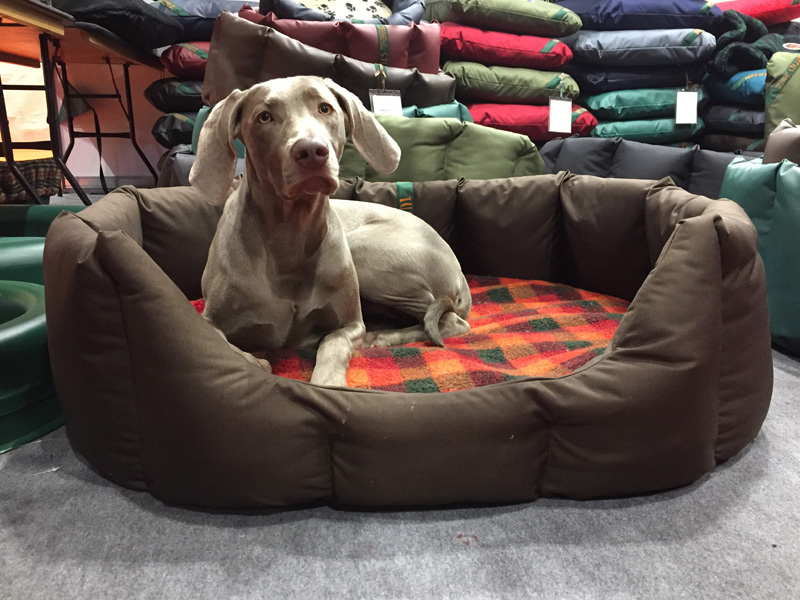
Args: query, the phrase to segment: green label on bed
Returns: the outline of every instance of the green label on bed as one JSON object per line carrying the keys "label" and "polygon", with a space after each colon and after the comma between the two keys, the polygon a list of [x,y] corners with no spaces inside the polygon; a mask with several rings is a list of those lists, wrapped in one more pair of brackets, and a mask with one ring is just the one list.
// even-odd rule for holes
{"label": "green label on bed", "polygon": [[207,60],[208,58],[208,53],[197,46],[193,44],[189,43],[180,43],[179,46],[185,48],[189,50],[202,59]]}
{"label": "green label on bed", "polygon": [[396,189],[398,208],[412,213],[414,208],[413,195],[413,182],[396,182]]}

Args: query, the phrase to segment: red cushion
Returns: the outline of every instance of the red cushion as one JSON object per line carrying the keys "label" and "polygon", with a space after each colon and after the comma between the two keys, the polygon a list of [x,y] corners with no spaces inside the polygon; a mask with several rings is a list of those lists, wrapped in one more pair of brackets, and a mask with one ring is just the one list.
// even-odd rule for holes
{"label": "red cushion", "polygon": [[176,44],[167,49],[161,56],[161,61],[165,68],[175,76],[182,79],[195,80],[201,80],[204,78],[210,44],[210,42],[197,41],[199,42],[184,43]]}
{"label": "red cushion", "polygon": [[513,66],[540,69],[557,69],[572,59],[572,52],[568,46],[559,40],[527,35],[522,35],[484,30],[454,23],[441,23],[441,52],[451,58],[476,62],[488,65]]}
{"label": "red cushion", "polygon": [[572,123],[572,134],[553,132],[548,131],[549,111],[549,105],[541,106],[509,104],[472,104],[467,107],[474,121],[482,125],[526,135],[535,142],[543,142],[559,137],[564,137],[571,135],[588,136],[597,124],[597,119],[584,108],[573,104]]}
{"label": "red cushion", "polygon": [[800,17],[800,2],[797,0],[731,0],[716,5],[723,10],[735,10],[741,13],[755,18],[761,21],[766,25],[771,25],[788,22],[796,18]]}
{"label": "red cushion", "polygon": [[238,12],[239,16],[255,23],[268,26],[289,37],[318,49],[371,63],[382,63],[387,66],[403,68],[415,68],[424,73],[438,73],[440,45],[439,25],[430,23],[402,25],[386,25],[379,33],[388,35],[388,56],[381,60],[378,55],[379,49],[378,39],[379,29],[376,25],[366,24],[355,24],[348,21],[314,21],[291,19],[280,19],[272,13],[261,14],[248,7],[244,7]]}

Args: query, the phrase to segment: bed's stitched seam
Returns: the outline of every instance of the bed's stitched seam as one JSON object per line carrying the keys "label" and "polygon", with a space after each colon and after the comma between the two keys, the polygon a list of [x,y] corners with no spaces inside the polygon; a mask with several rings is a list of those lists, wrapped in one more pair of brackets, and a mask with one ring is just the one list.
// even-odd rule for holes
{"label": "bed's stitched seam", "polygon": [[[139,467],[143,481],[148,490],[152,493],[152,479],[148,476],[143,455],[144,439],[142,423],[140,415],[138,386],[136,382],[136,378],[131,358],[132,354],[130,345],[129,328],[127,324],[124,310],[119,291],[119,283],[111,276],[98,257],[98,265],[108,279],[110,284],[114,289],[117,302],[119,307],[119,311],[123,332],[125,336],[125,344],[128,360],[128,364],[133,392],[133,400],[132,408],[136,418],[138,438],[138,449]],[[99,234],[104,232],[101,230],[97,230],[98,234],[95,244],[99,239]]]}

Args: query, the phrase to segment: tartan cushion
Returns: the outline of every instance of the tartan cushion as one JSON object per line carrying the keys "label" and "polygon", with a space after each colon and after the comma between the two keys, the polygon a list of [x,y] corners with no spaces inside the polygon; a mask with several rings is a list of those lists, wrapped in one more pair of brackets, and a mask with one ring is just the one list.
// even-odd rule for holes
{"label": "tartan cushion", "polygon": [[[18,160],[14,162],[23,175],[32,185],[39,196],[45,198],[55,195],[60,191],[61,179],[62,174],[57,164],[53,158],[40,158],[42,159]],[[0,164],[0,204],[13,203],[26,203],[30,200],[26,192],[13,175],[4,159]]]}
{"label": "tartan cushion", "polygon": [[[554,283],[503,278],[467,276],[474,302],[469,319],[472,331],[463,336],[445,339],[445,348],[436,347],[425,341],[401,346],[357,349],[353,354],[347,376],[348,387],[405,392],[441,392],[465,389],[532,376],[559,377],[572,372],[602,353],[612,337],[629,304],[624,300]],[[282,349],[257,354],[270,361],[275,375],[309,381],[314,364],[315,350]],[[204,309],[202,299],[192,302],[200,313]]]}

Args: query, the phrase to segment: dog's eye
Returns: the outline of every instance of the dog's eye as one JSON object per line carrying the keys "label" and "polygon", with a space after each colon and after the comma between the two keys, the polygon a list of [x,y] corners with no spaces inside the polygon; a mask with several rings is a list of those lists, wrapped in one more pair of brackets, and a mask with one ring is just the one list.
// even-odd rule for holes
{"label": "dog's eye", "polygon": [[321,103],[319,107],[319,112],[323,114],[327,114],[333,111],[333,109],[331,105],[327,103]]}
{"label": "dog's eye", "polygon": [[258,114],[258,121],[261,123],[265,123],[269,122],[272,118],[271,114],[267,111],[262,111],[262,112]]}

